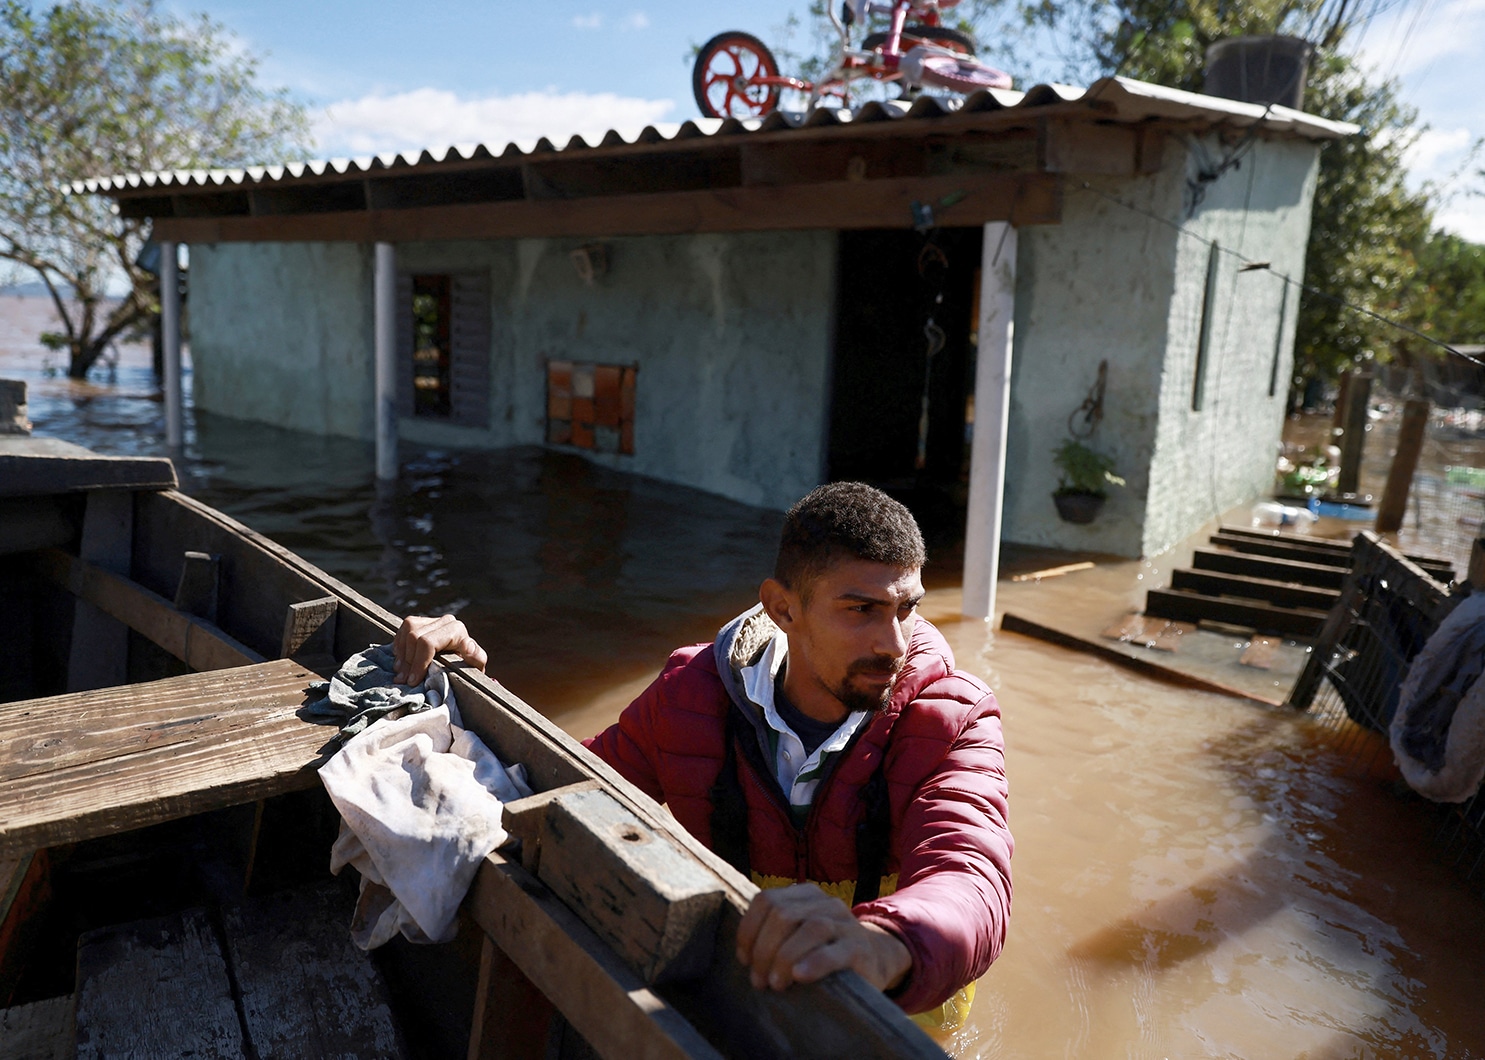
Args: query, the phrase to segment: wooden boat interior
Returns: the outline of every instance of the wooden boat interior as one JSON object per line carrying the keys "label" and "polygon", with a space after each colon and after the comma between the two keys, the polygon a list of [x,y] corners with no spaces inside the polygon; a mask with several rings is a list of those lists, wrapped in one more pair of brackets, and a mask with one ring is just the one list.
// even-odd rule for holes
{"label": "wooden boat interior", "polygon": [[[315,776],[337,731],[299,717],[306,685],[358,650],[391,639],[398,618],[275,543],[180,492],[169,460],[101,457],[61,442],[0,438],[0,596],[7,645],[0,657],[0,1054],[101,1056],[148,1049],[151,1033],[206,1055],[607,1056],[941,1056],[941,1049],[878,992],[850,972],[781,993],[753,990],[733,955],[733,937],[753,886],[684,832],[668,814],[495,680],[448,659],[464,720],[503,759],[526,767],[536,796],[506,806],[506,825],[521,841],[518,853],[491,853],[474,879],[454,943],[418,946],[397,939],[367,958],[348,943],[355,873],[331,878],[327,862],[339,819]],[[194,1009],[189,1027],[139,1013]]]}

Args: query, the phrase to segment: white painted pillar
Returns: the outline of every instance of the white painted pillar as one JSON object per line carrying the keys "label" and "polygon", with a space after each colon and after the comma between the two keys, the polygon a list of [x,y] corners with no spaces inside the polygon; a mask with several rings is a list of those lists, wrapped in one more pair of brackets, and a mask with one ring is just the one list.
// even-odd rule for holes
{"label": "white painted pillar", "polygon": [[179,275],[178,266],[178,243],[171,241],[162,241],[160,245],[160,274],[162,351],[163,367],[163,392],[167,448],[174,450],[183,447],[183,394],[181,356]]}
{"label": "white painted pillar", "polygon": [[975,389],[975,420],[973,430],[963,576],[963,613],[970,618],[993,619],[1000,553],[1012,363],[1017,245],[1017,231],[1007,222],[994,222],[984,225]]}
{"label": "white painted pillar", "polygon": [[374,381],[376,478],[385,481],[395,480],[398,474],[396,389],[396,308],[395,249],[392,243],[379,242],[374,245]]}

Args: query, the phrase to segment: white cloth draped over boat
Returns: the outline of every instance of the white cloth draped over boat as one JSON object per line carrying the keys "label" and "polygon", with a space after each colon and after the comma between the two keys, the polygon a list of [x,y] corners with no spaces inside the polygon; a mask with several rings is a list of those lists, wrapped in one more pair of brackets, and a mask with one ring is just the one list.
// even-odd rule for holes
{"label": "white cloth draped over boat", "polygon": [[441,706],[368,726],[320,769],[319,776],[342,818],[341,832],[331,851],[331,872],[337,874],[348,864],[361,874],[361,893],[351,931],[356,944],[369,951],[400,933],[413,942],[448,942],[456,932],[456,914],[482,859],[508,839],[502,823],[503,803],[532,794],[521,766],[506,767],[476,735],[459,726],[457,708],[445,674],[431,672],[427,685],[437,685],[446,698]]}

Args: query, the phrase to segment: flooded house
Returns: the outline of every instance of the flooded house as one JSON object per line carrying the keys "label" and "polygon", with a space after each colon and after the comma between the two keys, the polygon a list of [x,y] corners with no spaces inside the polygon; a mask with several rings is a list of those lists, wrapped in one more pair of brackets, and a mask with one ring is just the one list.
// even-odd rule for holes
{"label": "flooded house", "polygon": [[[1085,90],[1056,86],[869,104],[853,112],[776,113],[760,122],[698,120],[626,133],[224,171],[139,174],[78,185],[115,199],[123,216],[151,218],[169,270],[178,244],[190,245],[191,348],[197,409],[293,429],[377,441],[379,475],[396,476],[396,438],[443,448],[553,447],[611,467],[779,510],[823,480],[858,477],[908,495],[964,530],[966,613],[990,612],[999,541],[1154,555],[1269,485],[1288,386],[1301,277],[1320,149],[1355,128],[1301,113],[1110,77]],[[1053,451],[1075,425],[1095,425],[1091,446],[1110,456],[1127,483],[1088,526],[1062,522],[1055,507]],[[166,305],[167,346],[178,345],[177,308]]]}

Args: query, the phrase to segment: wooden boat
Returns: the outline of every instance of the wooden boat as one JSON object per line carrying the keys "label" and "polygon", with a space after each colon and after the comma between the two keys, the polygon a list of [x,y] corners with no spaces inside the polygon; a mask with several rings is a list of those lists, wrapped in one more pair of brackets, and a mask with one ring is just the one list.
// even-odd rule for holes
{"label": "wooden boat", "polygon": [[0,437],[0,629],[0,1002],[0,1054],[82,1055],[314,1056],[929,1057],[943,1052],[879,993],[851,972],[779,993],[753,990],[733,954],[735,930],[754,888],[682,830],[667,813],[494,680],[450,661],[464,719],[504,761],[524,763],[537,795],[507,806],[507,825],[522,841],[519,855],[490,854],[466,899],[456,942],[422,948],[397,941],[368,958],[349,946],[343,888],[328,876],[328,847],[337,819],[315,776],[335,731],[298,718],[305,685],[357,650],[390,639],[399,619],[293,554],[177,490],[173,467],[164,459],[103,457],[54,440]]}

